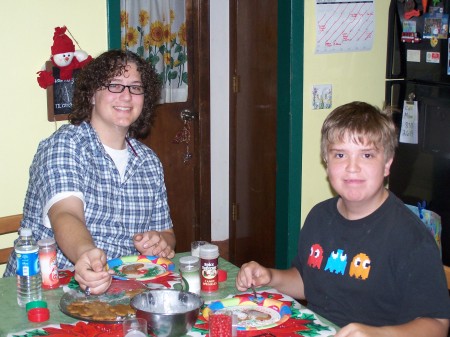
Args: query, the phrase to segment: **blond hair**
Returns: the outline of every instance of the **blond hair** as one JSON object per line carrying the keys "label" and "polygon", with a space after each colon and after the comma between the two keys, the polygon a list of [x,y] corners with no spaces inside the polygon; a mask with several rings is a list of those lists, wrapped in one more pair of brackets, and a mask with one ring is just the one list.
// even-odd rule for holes
{"label": "blond hair", "polygon": [[392,110],[388,109],[381,110],[376,107],[364,102],[359,102],[355,101],[338,107],[331,112],[324,121],[321,131],[321,156],[326,163],[329,145],[344,141],[349,139],[356,144],[373,144],[377,150],[383,149],[386,161],[394,157],[395,151],[398,144],[396,128],[392,118]]}

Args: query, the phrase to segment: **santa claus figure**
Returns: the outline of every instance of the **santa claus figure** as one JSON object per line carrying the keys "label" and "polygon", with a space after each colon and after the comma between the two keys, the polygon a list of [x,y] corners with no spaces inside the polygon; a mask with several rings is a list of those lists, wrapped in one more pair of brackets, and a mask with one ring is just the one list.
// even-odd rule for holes
{"label": "santa claus figure", "polygon": [[51,48],[51,57],[50,59],[53,65],[53,72],[43,70],[36,73],[39,75],[37,79],[39,86],[45,89],[49,86],[54,84],[56,80],[67,81],[72,81],[74,76],[74,71],[83,67],[91,61],[92,57],[82,50],[75,50],[75,46],[70,38],[65,33],[67,29],[64,25],[63,27],[56,27],[53,38],[53,44]]}

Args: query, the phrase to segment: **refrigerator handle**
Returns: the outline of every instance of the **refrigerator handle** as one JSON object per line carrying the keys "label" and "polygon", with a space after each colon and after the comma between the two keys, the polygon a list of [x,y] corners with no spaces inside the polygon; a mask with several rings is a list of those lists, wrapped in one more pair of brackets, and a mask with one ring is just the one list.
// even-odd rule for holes
{"label": "refrigerator handle", "polygon": [[393,60],[392,60],[394,52],[394,45],[393,47],[394,42],[393,40],[395,28],[396,3],[396,0],[391,0],[390,7],[389,5],[388,20],[387,52],[386,63],[386,79],[391,79],[392,77],[392,70]]}
{"label": "refrigerator handle", "polygon": [[405,69],[406,65],[402,61],[405,51],[405,47],[401,42],[402,24],[398,8],[398,0],[391,0],[389,8],[388,17],[388,27],[387,46],[386,69],[386,79],[399,79],[404,78],[406,73]]}

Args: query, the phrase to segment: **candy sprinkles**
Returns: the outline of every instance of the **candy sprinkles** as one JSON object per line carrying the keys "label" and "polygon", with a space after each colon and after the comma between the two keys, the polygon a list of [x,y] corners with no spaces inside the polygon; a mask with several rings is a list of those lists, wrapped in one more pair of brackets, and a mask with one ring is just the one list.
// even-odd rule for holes
{"label": "candy sprinkles", "polygon": [[256,329],[271,326],[280,320],[280,314],[271,308],[258,306],[236,306],[224,309],[218,310],[214,314],[222,314],[231,316],[234,315],[237,317],[237,322],[238,330]]}
{"label": "candy sprinkles", "polygon": [[214,313],[209,316],[209,337],[233,337],[232,330],[232,318],[231,314],[221,313]]}

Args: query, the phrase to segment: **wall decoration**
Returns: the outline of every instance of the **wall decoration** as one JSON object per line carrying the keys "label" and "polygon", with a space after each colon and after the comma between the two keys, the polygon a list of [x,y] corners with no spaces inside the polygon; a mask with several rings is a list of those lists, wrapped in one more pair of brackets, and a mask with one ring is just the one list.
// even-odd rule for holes
{"label": "wall decoration", "polygon": [[312,107],[314,110],[321,109],[330,109],[332,106],[332,86],[331,84],[328,84],[324,85],[313,85],[312,92]]}
{"label": "wall decoration", "polygon": [[372,49],[375,27],[375,17],[374,0],[332,0],[316,0],[316,54],[343,52],[367,51]]}
{"label": "wall decoration", "polygon": [[37,72],[38,76],[37,81],[40,87],[47,90],[47,113],[49,121],[53,121],[66,120],[71,110],[74,84],[74,80],[79,70],[91,61],[92,57],[82,50],[75,50],[75,46],[71,38],[66,35],[67,28],[64,26],[62,27],[56,27],[54,33],[50,60],[45,63],[45,69]]}

